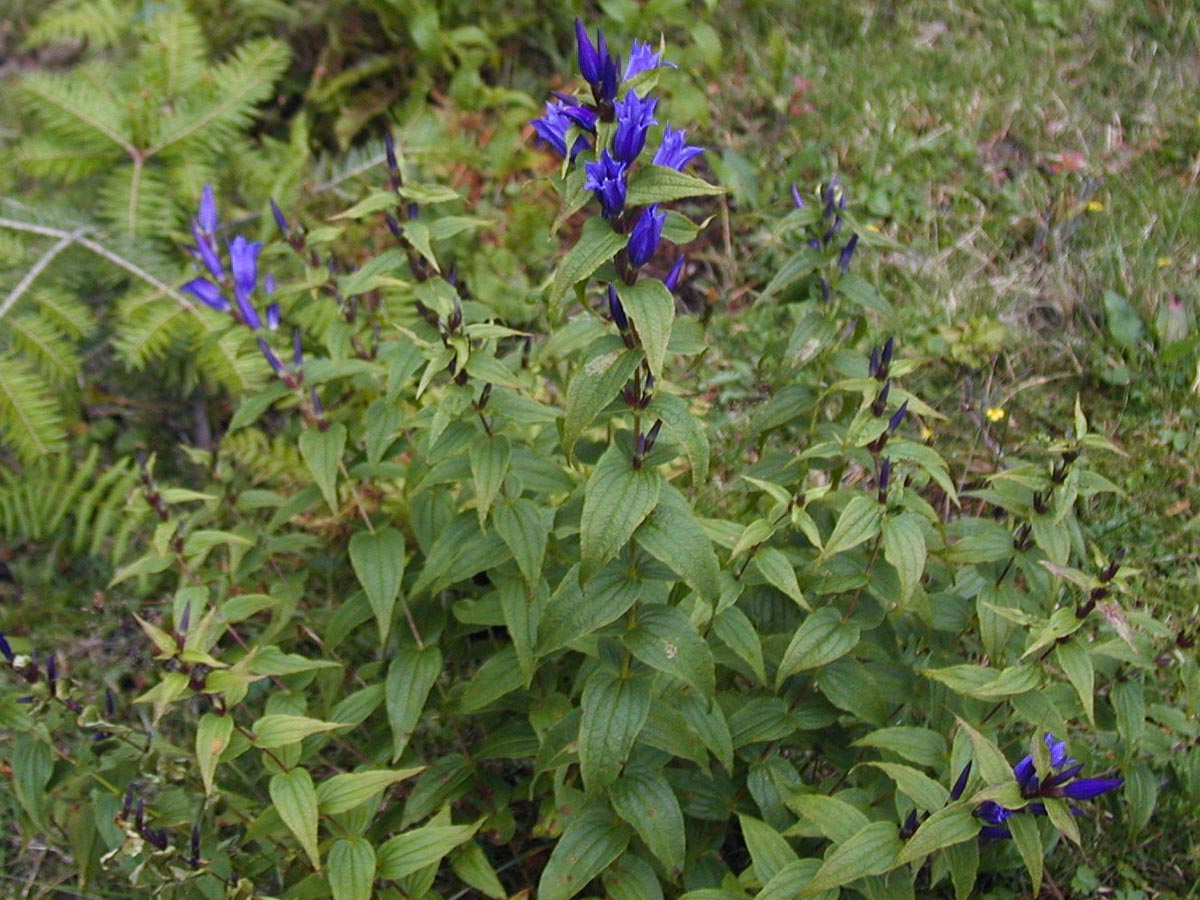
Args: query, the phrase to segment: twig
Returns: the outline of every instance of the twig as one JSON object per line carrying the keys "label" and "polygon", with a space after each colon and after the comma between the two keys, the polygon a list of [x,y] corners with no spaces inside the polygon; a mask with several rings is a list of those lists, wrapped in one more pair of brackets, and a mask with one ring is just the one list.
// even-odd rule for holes
{"label": "twig", "polygon": [[44,253],[26,273],[0,305],[0,321],[4,318],[12,307],[29,288],[36,279],[55,257],[80,237],[84,233],[85,229],[81,227],[61,238]]}

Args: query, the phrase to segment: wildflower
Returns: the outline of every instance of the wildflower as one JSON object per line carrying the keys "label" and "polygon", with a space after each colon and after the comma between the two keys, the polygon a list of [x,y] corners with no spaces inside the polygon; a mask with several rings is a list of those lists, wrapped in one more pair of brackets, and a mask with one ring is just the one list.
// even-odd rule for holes
{"label": "wildflower", "polygon": [[213,188],[210,184],[206,184],[203,189],[197,216],[193,221],[191,231],[196,244],[195,253],[212,277],[220,281],[224,276],[224,272],[218,253],[214,236],[219,224]]}
{"label": "wildflower", "polygon": [[281,376],[285,374],[284,366],[278,356],[271,348],[263,337],[256,338],[258,346],[262,354],[276,375]]}
{"label": "wildflower", "polygon": [[653,159],[653,163],[680,171],[694,158],[703,153],[703,147],[685,145],[686,135],[686,130],[681,129],[677,130],[668,125],[664,130],[661,144]]}
{"label": "wildflower", "polygon": [[642,209],[631,231],[626,251],[629,264],[634,268],[642,266],[652,257],[659,243],[666,216],[666,212],[659,212],[657,204],[653,204]]}
{"label": "wildflower", "polygon": [[838,265],[840,273],[844,275],[848,272],[851,260],[858,244],[859,238],[857,233],[853,233],[839,255]]}
{"label": "wildflower", "polygon": [[956,801],[960,799],[966,788],[972,768],[972,764],[969,760],[959,775],[950,793],[949,797],[951,801]]}
{"label": "wildflower", "polygon": [[888,433],[893,435],[902,423],[907,413],[907,401],[904,401],[890,419],[888,425]]}
{"label": "wildflower", "polygon": [[660,53],[654,51],[649,42],[640,41],[635,39],[632,45],[629,58],[623,74],[623,80],[628,81],[645,72],[667,65],[674,68],[673,64],[662,62]]}
{"label": "wildflower", "polygon": [[1086,205],[1087,212],[1094,212],[1092,213],[1103,211],[1104,205],[1102,201],[1096,200],[1091,200]]}
{"label": "wildflower", "polygon": [[624,209],[627,186],[625,181],[626,163],[614,159],[607,149],[602,151],[599,162],[585,164],[586,178],[584,188],[595,192],[597,198],[601,204],[603,216],[610,221],[614,220]]}
{"label": "wildflower", "polygon": [[669,291],[675,292],[681,273],[686,262],[686,256],[680,255],[675,261],[667,275],[662,281]]}
{"label": "wildflower", "polygon": [[[594,131],[595,121],[595,114],[581,106],[570,106],[560,100],[546,102],[544,116],[530,121],[536,133],[539,141],[547,144],[561,157],[568,157],[567,136],[572,125],[576,125],[590,132]],[[570,150],[570,157],[572,161],[589,143],[583,135],[579,135],[573,143]]]}
{"label": "wildflower", "polygon": [[579,68],[582,76],[589,84],[597,104],[609,104],[616,98],[618,62],[609,52],[604,35],[598,29],[596,45],[592,43],[581,21],[576,18],[575,25]]}
{"label": "wildflower", "polygon": [[15,659],[15,655],[10,645],[1,632],[0,634],[0,653],[9,665],[13,665]]}
{"label": "wildflower", "polygon": [[273,217],[281,232],[286,236],[289,231],[289,224],[281,209],[272,197],[269,202]]}
{"label": "wildflower", "polygon": [[240,234],[229,243],[230,264],[234,281],[234,293],[242,321],[251,328],[258,329],[262,323],[251,299],[257,285],[257,257],[263,245],[259,242],[249,242]]}
{"label": "wildflower", "polygon": [[795,209],[804,209],[806,204],[797,186],[793,183],[791,186],[791,195]]}
{"label": "wildflower", "polygon": [[658,123],[653,114],[658,99],[653,98],[639,99],[634,91],[630,90],[623,101],[616,101],[615,106],[617,127],[613,140],[613,154],[616,159],[628,163],[633,161],[641,152],[644,147],[649,127]]}
{"label": "wildflower", "polygon": [[231,309],[231,305],[218,286],[204,278],[197,278],[183,285],[180,289],[190,294],[211,308],[219,312],[227,312]]}
{"label": "wildflower", "polygon": [[993,423],[997,423],[1003,420],[1006,416],[1006,411],[1001,407],[990,407],[985,411],[985,415],[988,420]]}
{"label": "wildflower", "polygon": [[607,289],[607,299],[609,311],[612,320],[617,326],[619,331],[623,334],[629,330],[629,325],[627,317],[619,298],[614,285],[610,283]]}

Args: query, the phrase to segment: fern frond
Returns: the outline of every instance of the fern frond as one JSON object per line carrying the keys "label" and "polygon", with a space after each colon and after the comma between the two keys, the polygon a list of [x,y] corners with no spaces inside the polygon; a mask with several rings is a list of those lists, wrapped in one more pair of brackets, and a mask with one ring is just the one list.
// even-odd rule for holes
{"label": "fern frond", "polygon": [[60,334],[73,340],[82,339],[92,332],[95,326],[95,321],[92,313],[86,305],[67,292],[51,287],[46,287],[36,291],[34,297],[39,314]]}
{"label": "fern frond", "polygon": [[78,71],[68,74],[34,72],[24,75],[18,82],[17,95],[34,114],[59,138],[77,143],[86,152],[110,150],[114,144],[132,157],[137,155],[121,100],[111,92],[101,88]]}
{"label": "fern frond", "polygon": [[19,315],[10,315],[0,322],[0,340],[19,353],[48,383],[59,387],[69,384],[80,362],[74,347],[47,321],[33,312]]}
{"label": "fern frond", "polygon": [[261,388],[267,382],[270,372],[258,350],[241,330],[224,329],[222,333],[211,331],[195,350],[194,360],[199,373],[236,395],[240,395]]}
{"label": "fern frond", "polygon": [[122,160],[122,155],[118,148],[107,142],[103,147],[87,148],[43,134],[25,137],[17,146],[15,155],[18,162],[30,175],[60,179],[67,182],[74,182],[106,171]]}
{"label": "fern frond", "polygon": [[166,9],[146,18],[142,29],[143,41],[139,55],[140,76],[157,96],[169,104],[179,97],[192,91],[208,70],[208,45],[205,34],[194,16],[181,9]]}
{"label": "fern frond", "polygon": [[270,436],[258,429],[246,428],[225,436],[221,442],[221,453],[256,484],[268,484],[285,494],[299,490],[307,484],[309,476],[295,442],[278,435]]}
{"label": "fern frond", "polygon": [[177,111],[159,120],[148,155],[159,153],[168,148],[177,153],[183,153],[192,145],[197,143],[210,149],[219,149],[222,143],[252,123],[256,105],[268,97],[287,66],[290,55],[286,45],[272,39],[260,39],[245,43],[234,51],[232,57],[214,68],[211,74],[212,84],[203,100],[181,100]]}
{"label": "fern frond", "polygon": [[155,292],[137,291],[127,295],[119,302],[116,315],[117,329],[114,345],[120,357],[133,369],[142,369],[153,359],[165,356],[172,346],[189,347],[195,342],[195,317],[177,304]]}
{"label": "fern frond", "polygon": [[144,163],[139,165],[116,167],[105,180],[99,191],[97,210],[101,217],[118,225],[127,236],[143,236],[160,235],[169,231],[175,223],[175,213],[171,203],[171,188],[162,172]]}
{"label": "fern frond", "polygon": [[26,34],[25,45],[33,47],[69,40],[83,40],[96,49],[114,46],[128,30],[135,7],[132,3],[113,0],[72,0],[52,4]]}
{"label": "fern frond", "polygon": [[66,433],[63,416],[50,385],[22,359],[10,353],[0,354],[0,428],[5,440],[23,460],[32,460],[65,447]]}

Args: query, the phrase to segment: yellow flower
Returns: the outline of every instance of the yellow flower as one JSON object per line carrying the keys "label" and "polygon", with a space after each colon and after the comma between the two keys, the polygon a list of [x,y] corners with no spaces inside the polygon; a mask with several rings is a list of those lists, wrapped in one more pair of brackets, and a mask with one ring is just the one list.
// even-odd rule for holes
{"label": "yellow flower", "polygon": [[1000,407],[991,407],[986,410],[985,415],[990,422],[997,423],[1004,419],[1006,415],[1006,413],[1004,409]]}
{"label": "yellow flower", "polygon": [[922,425],[920,429],[920,436],[923,441],[928,441],[933,435],[933,431],[928,425]]}
{"label": "yellow flower", "polygon": [[1171,257],[1163,256],[1159,256],[1156,262],[1159,268],[1163,268],[1167,267],[1171,265],[1173,261]]}
{"label": "yellow flower", "polygon": [[880,230],[874,223],[869,223],[864,227],[869,231],[878,233]]}
{"label": "yellow flower", "polygon": [[1098,200],[1091,200],[1086,205],[1087,211],[1095,213],[1103,210],[1104,206],[1103,202]]}

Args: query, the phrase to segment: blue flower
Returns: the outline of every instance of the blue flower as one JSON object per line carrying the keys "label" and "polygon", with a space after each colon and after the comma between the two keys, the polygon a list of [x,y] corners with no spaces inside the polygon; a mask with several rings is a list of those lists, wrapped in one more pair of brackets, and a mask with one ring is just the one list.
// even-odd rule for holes
{"label": "blue flower", "polygon": [[653,98],[639,99],[633,90],[627,93],[625,100],[615,102],[616,130],[613,140],[613,154],[615,158],[624,162],[632,162],[641,152],[645,144],[648,131],[651,126],[657,124],[657,119],[653,115],[657,100]]}
{"label": "blue flower", "polygon": [[603,216],[610,221],[614,220],[624,209],[627,187],[625,177],[627,167],[626,163],[614,159],[607,149],[602,151],[599,161],[585,164],[586,178],[584,188],[593,191],[601,204]]}
{"label": "blue flower", "polygon": [[659,211],[657,204],[652,204],[641,211],[631,231],[626,251],[628,261],[631,267],[637,268],[643,265],[652,258],[658,246],[667,214]]}
{"label": "blue flower", "polygon": [[685,145],[686,131],[682,129],[676,130],[668,125],[664,130],[661,144],[653,159],[653,163],[680,171],[694,158],[703,153],[703,147]]}
{"label": "blue flower", "polygon": [[629,325],[627,317],[619,298],[615,286],[610,282],[607,287],[607,299],[610,316],[620,332],[623,334],[629,330]]}
{"label": "blue flower", "polygon": [[231,304],[216,285],[204,278],[197,278],[183,285],[181,289],[190,294],[211,308],[219,312],[228,312],[231,308]]}
{"label": "blue flower", "polygon": [[277,355],[268,344],[264,338],[260,336],[257,339],[258,346],[262,354],[276,375],[281,376],[284,374],[284,367],[281,361]]}
{"label": "blue flower", "polygon": [[667,275],[663,280],[663,283],[671,293],[676,290],[679,279],[686,261],[685,255],[680,255],[675,261]]}
{"label": "blue flower", "polygon": [[[570,106],[559,100],[547,101],[544,115],[530,122],[538,136],[538,140],[547,144],[561,157],[567,157],[566,141],[569,129],[573,125],[577,125],[588,131],[594,131],[595,114],[581,106]],[[571,148],[570,155],[572,160],[589,145],[584,135],[578,135]]]}
{"label": "blue flower", "polygon": [[591,87],[596,103],[610,102],[616,97],[618,62],[609,52],[604,35],[598,29],[596,45],[592,43],[581,21],[576,18],[575,25],[579,67],[581,74]]}
{"label": "blue flower", "polygon": [[204,184],[197,217],[196,224],[203,233],[211,235],[216,232],[218,225],[218,217],[213,188],[210,184]]}
{"label": "blue flower", "polygon": [[4,657],[5,661],[11,665],[15,659],[15,655],[6,639],[2,633],[0,633],[0,656]]}
{"label": "blue flower", "polygon": [[848,273],[851,261],[859,241],[859,237],[857,233],[853,233],[850,238],[839,254],[838,266],[840,273],[844,275]]}
{"label": "blue flower", "polygon": [[[663,66],[660,53],[654,51],[651,45],[647,42],[640,41],[635,39],[632,45],[629,58],[623,74],[623,80],[628,81],[640,74]],[[668,63],[664,65],[674,66]]]}
{"label": "blue flower", "polygon": [[263,245],[259,242],[249,242],[239,234],[229,243],[230,264],[234,281],[235,298],[243,323],[254,329],[259,329],[261,322],[258,313],[251,300],[257,285],[257,257]]}

